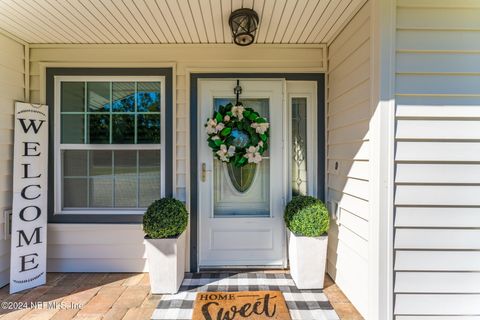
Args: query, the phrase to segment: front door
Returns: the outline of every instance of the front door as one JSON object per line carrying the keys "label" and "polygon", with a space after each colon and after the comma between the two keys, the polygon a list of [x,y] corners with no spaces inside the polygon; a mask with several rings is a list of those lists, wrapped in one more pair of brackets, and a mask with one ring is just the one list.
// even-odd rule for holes
{"label": "front door", "polygon": [[239,169],[214,159],[212,151],[208,146],[204,123],[211,117],[215,109],[230,102],[235,103],[234,89],[237,80],[199,80],[198,92],[200,116],[198,120],[199,188],[199,267],[255,266],[286,267],[285,230],[283,219],[283,212],[286,196],[286,178],[285,158],[283,145],[286,138],[285,107],[285,80],[278,79],[268,80],[241,80],[242,93],[240,99],[244,106],[253,108],[270,122],[270,130],[269,151],[265,153],[262,161],[257,165],[249,165]]}

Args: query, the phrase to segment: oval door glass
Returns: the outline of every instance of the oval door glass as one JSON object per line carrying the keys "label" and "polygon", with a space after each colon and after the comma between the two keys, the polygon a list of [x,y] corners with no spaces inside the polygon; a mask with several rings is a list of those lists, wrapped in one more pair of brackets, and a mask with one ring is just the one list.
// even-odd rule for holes
{"label": "oval door glass", "polygon": [[[224,163],[216,159],[214,161],[214,216],[259,216],[264,217],[270,215],[270,162],[268,150],[264,155],[262,162],[257,165],[251,164],[238,169],[232,165]],[[243,106],[254,108],[263,117],[269,118],[269,99],[261,99],[242,99]],[[235,104],[234,98],[214,98],[214,106],[217,110],[220,105],[225,105],[229,103]]]}
{"label": "oval door glass", "polygon": [[227,168],[229,177],[232,184],[236,190],[242,193],[246,192],[250,188],[253,183],[255,176],[257,167],[256,164],[248,164],[243,167],[239,168],[240,167],[235,167],[232,163],[228,163]]}

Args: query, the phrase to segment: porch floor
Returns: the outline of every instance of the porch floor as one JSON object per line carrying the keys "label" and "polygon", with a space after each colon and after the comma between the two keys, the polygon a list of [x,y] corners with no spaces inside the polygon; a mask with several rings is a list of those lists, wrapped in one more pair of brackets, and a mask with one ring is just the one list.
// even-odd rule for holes
{"label": "porch floor", "polygon": [[[134,320],[141,319],[150,319],[160,300],[161,295],[151,295],[150,290],[148,273],[47,273],[47,284],[33,289],[10,295],[8,285],[0,289],[0,319],[59,319],[130,319]],[[351,320],[363,319],[358,312],[330,277],[326,276],[324,292],[340,318]]]}

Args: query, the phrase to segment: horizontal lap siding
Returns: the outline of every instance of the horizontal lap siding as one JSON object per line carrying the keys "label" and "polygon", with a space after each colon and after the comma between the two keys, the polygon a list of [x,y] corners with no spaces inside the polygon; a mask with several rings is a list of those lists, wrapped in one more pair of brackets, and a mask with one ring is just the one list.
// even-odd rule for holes
{"label": "horizontal lap siding", "polygon": [[47,251],[48,255],[47,268],[49,272],[143,272],[148,271],[143,240],[144,234],[141,225],[133,225],[97,224],[93,225],[85,224],[70,225],[56,224],[50,224],[48,230],[48,246]]}
{"label": "horizontal lap siding", "polygon": [[0,169],[0,270],[0,287],[8,283],[9,279],[10,241],[5,241],[4,228],[4,209],[11,209],[12,203],[12,176],[13,166],[11,161],[13,157],[13,152],[14,100],[20,101],[24,100],[25,88],[24,82],[25,78],[24,69],[24,46],[21,44],[7,37],[0,34]]}
{"label": "horizontal lap siding", "polygon": [[[189,82],[187,70],[204,70],[208,67],[210,72],[308,72],[321,70],[325,68],[323,47],[296,48],[277,46],[249,47],[247,55],[242,49],[235,46],[215,45],[200,45],[164,46],[160,45],[144,46],[61,46],[52,45],[52,47],[32,48],[30,58],[30,93],[32,102],[44,102],[45,87],[44,66],[69,67],[153,67],[165,64],[176,64],[176,74],[174,79],[175,95],[175,131],[174,184],[176,197],[188,203],[189,193],[189,142],[188,138],[189,114]],[[126,234],[124,225],[91,225],[96,232],[90,233],[88,237],[83,234],[85,227],[81,225],[70,225],[60,224],[49,228],[48,267],[50,271],[146,271],[144,254],[143,233],[139,224]]]}
{"label": "horizontal lap siding", "polygon": [[327,142],[328,200],[332,209],[338,204],[337,219],[333,221],[329,234],[329,245],[327,270],[342,290],[362,314],[367,315],[368,260],[369,182],[369,130],[370,108],[370,3],[364,6],[331,44],[328,51],[328,77]]}
{"label": "horizontal lap siding", "polygon": [[396,320],[428,320],[432,319],[467,320],[480,319],[480,119],[480,4],[475,1],[398,0],[397,5],[396,106],[395,235],[395,309]]}

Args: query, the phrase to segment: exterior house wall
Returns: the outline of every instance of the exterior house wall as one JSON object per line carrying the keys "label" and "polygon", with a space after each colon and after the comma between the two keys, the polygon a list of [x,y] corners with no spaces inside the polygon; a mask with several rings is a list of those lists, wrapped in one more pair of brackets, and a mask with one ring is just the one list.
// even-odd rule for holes
{"label": "exterior house wall", "polygon": [[24,45],[12,39],[0,34],[0,137],[0,243],[0,287],[8,283],[9,279],[10,251],[10,241],[5,239],[5,235],[4,228],[5,224],[4,217],[4,210],[11,209],[12,203],[12,192],[13,150],[14,100],[21,101],[25,99],[25,78],[24,69],[25,65],[24,56]]}
{"label": "exterior house wall", "polygon": [[475,319],[480,316],[480,191],[480,75],[480,4],[476,1],[398,0],[397,5],[396,42],[396,77],[395,228],[395,270],[395,320]]}
{"label": "exterior house wall", "polygon": [[367,314],[368,299],[367,290],[368,286],[369,206],[369,182],[370,178],[369,149],[369,122],[371,114],[370,101],[370,52],[371,48],[370,33],[370,2],[367,2],[338,35],[328,48],[327,131],[327,199],[332,211],[336,212],[336,218],[332,222],[329,234],[329,242],[327,270],[342,290],[363,315]]}
{"label": "exterior house wall", "polygon": [[[31,102],[45,102],[45,67],[174,67],[174,116],[176,120],[174,127],[175,172],[174,191],[176,197],[188,203],[189,159],[188,125],[189,113],[189,73],[212,72],[241,72],[256,73],[320,72],[325,71],[325,47],[321,45],[262,45],[245,48],[229,45],[32,45],[30,57]],[[142,225],[90,224],[77,225],[57,224],[49,224],[48,265],[49,271],[146,271]]]}

